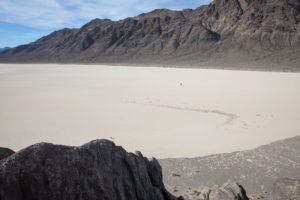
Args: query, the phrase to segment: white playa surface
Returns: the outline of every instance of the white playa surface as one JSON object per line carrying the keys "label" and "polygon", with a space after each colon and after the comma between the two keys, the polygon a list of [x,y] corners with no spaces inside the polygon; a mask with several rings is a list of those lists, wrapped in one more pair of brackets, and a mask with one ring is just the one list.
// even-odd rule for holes
{"label": "white playa surface", "polygon": [[97,65],[17,65],[0,64],[0,146],[18,150],[34,143],[45,141],[59,144],[74,145],[80,145],[94,139],[101,138],[112,139],[118,144],[130,151],[141,150],[145,156],[154,156],[159,158],[174,157],[190,157],[248,149],[277,140],[294,136],[300,134],[300,73],[258,72],[194,69],[101,66]]}

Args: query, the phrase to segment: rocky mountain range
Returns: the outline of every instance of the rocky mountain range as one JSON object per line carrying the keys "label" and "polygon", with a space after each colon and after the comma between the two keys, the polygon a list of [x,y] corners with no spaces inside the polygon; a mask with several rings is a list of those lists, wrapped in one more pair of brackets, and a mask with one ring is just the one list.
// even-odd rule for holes
{"label": "rocky mountain range", "polygon": [[214,0],[213,2],[195,9],[187,9],[180,11],[174,11],[162,9],[117,21],[112,21],[108,19],[96,19],[77,29],[70,29],[66,28],[52,33],[32,43],[16,47],[4,52],[0,53],[0,62],[14,62],[47,63],[51,62],[60,63],[116,63],[139,64],[155,64],[173,66],[191,66],[195,67],[206,66],[219,66],[223,68],[230,67],[240,67],[248,69],[287,70],[300,71],[300,0]]}
{"label": "rocky mountain range", "polygon": [[[200,191],[207,186],[212,187],[215,185],[222,185],[229,180],[241,184],[247,190],[247,194],[254,199],[289,199],[289,198],[279,198],[278,196],[292,196],[294,191],[297,198],[290,198],[292,199],[300,199],[299,191],[300,187],[299,181],[286,179],[281,179],[286,177],[300,180],[300,135],[293,138],[282,140],[250,150],[195,158],[186,158],[164,159],[158,160],[163,168],[164,180],[165,185],[173,194],[177,195],[190,196],[191,190]],[[282,191],[281,195],[279,190],[275,187],[280,187]],[[294,187],[290,187],[287,185],[294,185]]]}

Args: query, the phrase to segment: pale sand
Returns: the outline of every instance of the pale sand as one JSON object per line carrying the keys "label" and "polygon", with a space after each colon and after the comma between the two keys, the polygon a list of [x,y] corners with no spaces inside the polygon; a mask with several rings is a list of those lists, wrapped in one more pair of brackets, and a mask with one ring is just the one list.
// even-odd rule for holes
{"label": "pale sand", "polygon": [[70,145],[80,145],[94,139],[101,138],[112,139],[118,144],[130,151],[141,150],[145,156],[155,156],[160,158],[171,157],[190,157],[248,149],[277,140],[294,136],[300,134],[300,73],[259,72],[192,69],[128,67],[81,65],[12,65],[1,64],[0,69],[0,146],[8,147],[18,150],[34,143],[42,141]]}

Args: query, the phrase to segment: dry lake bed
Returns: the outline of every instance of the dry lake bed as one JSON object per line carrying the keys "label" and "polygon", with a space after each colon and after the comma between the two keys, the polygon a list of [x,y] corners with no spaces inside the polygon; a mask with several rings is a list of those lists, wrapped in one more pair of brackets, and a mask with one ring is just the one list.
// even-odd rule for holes
{"label": "dry lake bed", "polygon": [[47,142],[70,145],[80,145],[94,139],[101,138],[109,139],[131,151],[140,150],[147,156],[154,156],[159,158],[174,157],[190,157],[249,149],[277,140],[294,136],[300,135],[300,73],[260,72],[203,69],[187,69],[171,68],[111,66],[97,65],[71,65],[39,64],[33,65],[13,64],[0,64],[0,146],[18,150],[36,142]]}

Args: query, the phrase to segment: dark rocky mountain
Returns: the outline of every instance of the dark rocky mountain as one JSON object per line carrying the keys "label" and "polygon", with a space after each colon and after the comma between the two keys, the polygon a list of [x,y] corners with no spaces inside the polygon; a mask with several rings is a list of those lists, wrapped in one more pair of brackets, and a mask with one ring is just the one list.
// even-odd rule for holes
{"label": "dark rocky mountain", "polygon": [[[107,140],[96,140],[79,147],[72,147],[56,145],[45,143],[36,144],[11,155],[6,154],[5,158],[0,160],[0,200],[53,200],[57,199],[62,200],[82,200],[86,199],[93,200],[173,200],[177,199],[169,194],[166,190],[162,181],[162,173],[160,165],[156,159],[149,160],[140,153],[134,154],[128,153],[122,148]],[[1,153],[7,151],[4,149],[0,149]]]}
{"label": "dark rocky mountain", "polygon": [[274,183],[271,191],[270,200],[284,200],[282,199],[291,200],[300,200],[300,178],[299,180],[287,178],[282,178],[277,180],[276,181],[275,183]]}
{"label": "dark rocky mountain", "polygon": [[291,70],[300,71],[300,0],[215,0],[211,3],[193,10],[189,9],[178,11],[173,11],[165,9],[157,10],[137,16],[118,21],[96,19],[78,29],[65,29],[54,32],[30,44],[22,45],[0,54],[0,62],[48,62],[71,63],[121,63],[144,64],[156,64],[184,66],[221,66],[226,69],[226,66],[258,69]]}
{"label": "dark rocky mountain", "polygon": [[166,159],[158,160],[163,168],[164,182],[169,191],[177,195],[184,195],[188,194],[192,187],[198,190],[204,186],[222,185],[229,180],[240,183],[247,190],[247,194],[254,199],[268,198],[273,186],[273,183],[279,178],[287,177],[291,178],[300,179],[300,136],[284,140],[283,140],[259,147],[252,150],[236,152],[224,154],[220,154],[203,157],[193,158],[184,158]]}

